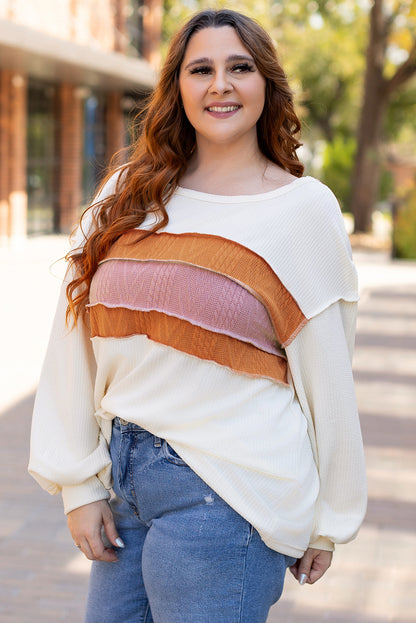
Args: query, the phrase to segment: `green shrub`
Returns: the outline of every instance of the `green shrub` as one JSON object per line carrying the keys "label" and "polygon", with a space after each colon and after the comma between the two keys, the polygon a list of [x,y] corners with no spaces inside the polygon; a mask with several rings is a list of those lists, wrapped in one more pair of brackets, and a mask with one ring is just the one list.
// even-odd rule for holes
{"label": "green shrub", "polygon": [[[321,173],[321,178],[323,182],[329,186],[339,200],[343,212],[348,212],[351,208],[350,202],[351,198],[351,180],[356,150],[356,139],[353,137],[344,137],[340,135],[335,137],[333,141],[325,145]],[[392,174],[384,168],[381,172],[379,186],[378,201],[385,201],[390,197],[394,189],[394,183]]]}
{"label": "green shrub", "polygon": [[382,168],[380,178],[379,190],[378,197],[378,201],[387,201],[391,199],[392,194],[394,194],[394,178],[392,174],[389,170]]}
{"label": "green shrub", "polygon": [[356,148],[356,143],[355,138],[345,138],[341,136],[336,136],[332,143],[327,143],[324,150],[321,177],[322,181],[329,186],[339,200],[342,210],[348,210],[350,204],[351,182],[352,169],[354,164],[354,159]]}
{"label": "green shrub", "polygon": [[399,205],[396,212],[394,231],[394,245],[395,257],[406,259],[416,259],[416,189],[415,187]]}

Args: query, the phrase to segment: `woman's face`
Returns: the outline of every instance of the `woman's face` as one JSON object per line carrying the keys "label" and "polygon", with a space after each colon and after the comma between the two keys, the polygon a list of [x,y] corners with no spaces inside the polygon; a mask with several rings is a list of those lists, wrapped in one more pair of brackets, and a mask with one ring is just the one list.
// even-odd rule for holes
{"label": "woman's face", "polygon": [[195,129],[198,145],[203,141],[219,145],[226,145],[238,141],[257,141],[256,124],[264,107],[266,81],[257,68],[251,55],[241,42],[233,27],[227,26],[216,28],[210,27],[197,32],[190,38],[180,70],[179,81],[180,91],[185,112],[189,121]]}

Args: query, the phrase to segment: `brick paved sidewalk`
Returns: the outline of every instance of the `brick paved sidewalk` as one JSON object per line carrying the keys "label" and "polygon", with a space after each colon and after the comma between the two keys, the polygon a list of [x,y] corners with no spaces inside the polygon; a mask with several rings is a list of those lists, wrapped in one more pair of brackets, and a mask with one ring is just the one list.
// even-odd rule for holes
{"label": "brick paved sidewalk", "polygon": [[[323,621],[334,623],[412,623],[416,618],[416,436],[416,265],[390,262],[382,255],[357,254],[356,259],[364,287],[362,294],[354,368],[366,450],[370,496],[367,518],[359,536],[351,545],[338,547],[332,569],[317,585],[300,587],[289,575],[283,599],[271,610],[268,623],[319,623]],[[0,398],[0,576],[0,622],[5,623],[82,623],[89,564],[75,548],[67,531],[60,500],[43,492],[26,473],[30,417],[36,372],[43,354],[57,288],[55,282],[47,283],[41,273],[52,260],[64,251],[63,241],[57,239],[48,242],[54,247],[49,250],[39,241],[31,245],[28,254],[10,256],[0,255],[0,279],[12,292],[15,285],[13,314],[0,307],[2,358],[8,365],[2,372],[3,392]],[[44,294],[43,303],[34,295],[24,315],[20,308],[35,290]],[[21,369],[22,373],[16,384],[16,371]]]}

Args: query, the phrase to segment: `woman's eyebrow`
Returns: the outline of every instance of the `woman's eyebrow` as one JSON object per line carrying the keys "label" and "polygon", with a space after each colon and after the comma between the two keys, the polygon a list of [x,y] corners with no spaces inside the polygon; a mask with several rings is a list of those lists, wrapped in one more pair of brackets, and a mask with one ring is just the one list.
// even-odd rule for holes
{"label": "woman's eyebrow", "polygon": [[[255,62],[251,56],[236,54],[232,54],[226,58],[226,62],[230,62],[239,61],[245,60],[251,62]],[[190,62],[185,66],[185,70],[195,65],[206,63],[204,64],[213,64],[213,59],[206,57],[201,57]]]}
{"label": "woman's eyebrow", "polygon": [[246,55],[234,54],[235,55],[231,55],[225,60],[230,61],[240,61],[245,60],[250,62],[254,62],[254,59],[250,56]]}
{"label": "woman's eyebrow", "polygon": [[212,59],[210,59],[207,57],[202,57],[192,61],[185,66],[185,69],[187,69],[195,65],[206,63],[204,64],[210,64],[212,63]]}

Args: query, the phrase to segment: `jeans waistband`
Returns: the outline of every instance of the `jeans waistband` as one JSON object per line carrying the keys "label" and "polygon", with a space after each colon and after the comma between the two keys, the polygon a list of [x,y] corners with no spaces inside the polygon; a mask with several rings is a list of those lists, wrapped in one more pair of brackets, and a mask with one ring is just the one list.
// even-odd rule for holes
{"label": "jeans waistband", "polygon": [[138,425],[133,422],[128,421],[121,418],[117,416],[113,420],[113,424],[115,424],[119,426],[129,426],[136,429],[142,430],[146,432],[150,432]]}
{"label": "jeans waistband", "polygon": [[154,435],[151,432],[136,424],[123,419],[118,416],[114,418],[113,423],[121,429],[126,429],[132,431],[147,433],[154,436],[154,447],[161,447],[161,438]]}

